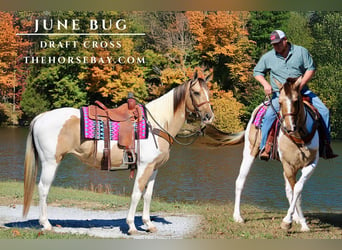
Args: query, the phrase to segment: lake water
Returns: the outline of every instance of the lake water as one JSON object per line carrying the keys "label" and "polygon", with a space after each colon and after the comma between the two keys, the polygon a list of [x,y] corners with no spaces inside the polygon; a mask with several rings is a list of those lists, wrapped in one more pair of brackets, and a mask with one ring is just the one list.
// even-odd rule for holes
{"label": "lake water", "polygon": [[[182,146],[175,144],[172,149],[170,159],[165,166],[159,170],[154,189],[154,196],[167,201],[205,201],[221,203],[234,201],[234,194],[235,180],[238,174],[242,156],[243,144],[239,145],[219,148],[210,147],[198,142],[190,146]],[[342,185],[342,141],[334,141],[332,145],[336,153],[340,156],[332,160],[321,159],[315,172],[305,186],[303,193],[303,207],[304,211],[342,212],[342,199],[341,195]],[[252,204],[271,209],[273,208],[285,210],[289,207],[285,195],[281,163],[274,161],[264,162],[256,159],[248,177],[242,197],[242,203]],[[88,188],[92,185],[107,185],[113,193],[130,195],[134,181],[129,179],[129,171],[119,171],[111,172],[103,171],[84,165],[76,158],[68,156],[59,167],[53,186]],[[12,180],[23,181],[24,168],[23,167],[26,137],[28,132],[28,128],[0,128],[0,180]]]}

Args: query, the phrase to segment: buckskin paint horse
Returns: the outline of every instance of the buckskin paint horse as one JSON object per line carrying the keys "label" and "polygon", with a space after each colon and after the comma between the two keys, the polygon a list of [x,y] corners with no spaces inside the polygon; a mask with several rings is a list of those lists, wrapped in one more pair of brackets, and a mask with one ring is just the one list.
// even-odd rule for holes
{"label": "buckskin paint horse", "polygon": [[[319,158],[319,138],[314,119],[309,114],[303,102],[299,87],[301,81],[301,77],[297,79],[289,78],[283,86],[277,81],[280,89],[279,96],[280,113],[279,111],[280,131],[277,138],[279,158],[283,166],[286,195],[289,202],[289,207],[286,216],[282,219],[281,228],[287,230],[291,228],[293,220],[301,225],[301,231],[310,231],[306,223],[301,206],[301,196],[304,185],[313,173],[317,165]],[[242,161],[239,174],[236,180],[235,195],[235,203],[233,216],[234,221],[242,223],[244,221],[240,214],[240,201],[241,195],[246,179],[254,160],[258,153],[261,133],[252,123],[259,106],[254,111],[245,131],[245,141]],[[300,169],[302,173],[300,177],[296,182],[296,175]]]}
{"label": "buckskin paint horse", "polygon": [[[208,124],[212,122],[214,116],[209,101],[209,92],[206,84],[209,76],[205,79],[199,78],[196,71],[193,78],[158,98],[146,104],[147,116],[152,128],[157,128],[165,132],[166,138],[149,133],[148,138],[140,141],[140,155],[137,164],[137,170],[131,197],[131,201],[126,221],[129,227],[128,234],[133,234],[138,232],[134,223],[137,204],[142,196],[144,201],[142,219],[149,232],[158,231],[150,219],[150,205],[153,189],[158,168],[168,160],[171,145],[167,138],[176,136],[191,111],[198,114],[203,124]],[[71,153],[87,164],[100,168],[104,140],[97,141],[97,151],[96,159],[94,159],[94,140],[82,140],[80,136],[80,110],[73,108],[60,108],[43,113],[34,118],[31,123],[26,146],[24,182],[24,201],[23,216],[27,215],[33,195],[39,159],[42,167],[41,175],[38,186],[40,214],[39,221],[45,230],[52,230],[47,214],[47,196],[59,165],[67,153]],[[112,166],[120,166],[123,161],[123,152],[118,146],[116,141],[110,141]]]}

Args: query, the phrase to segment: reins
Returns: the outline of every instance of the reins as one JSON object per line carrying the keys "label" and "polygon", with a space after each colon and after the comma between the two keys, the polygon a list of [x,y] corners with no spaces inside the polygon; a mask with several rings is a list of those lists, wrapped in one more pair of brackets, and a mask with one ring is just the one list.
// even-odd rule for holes
{"label": "reins", "polygon": [[[155,135],[157,135],[163,138],[169,142],[170,146],[172,146],[173,142],[175,142],[180,145],[184,146],[188,146],[192,144],[197,140],[200,135],[203,135],[203,131],[205,128],[205,126],[201,127],[201,125],[198,130],[190,134],[186,135],[176,135],[176,137],[171,135],[168,131],[163,128],[154,117],[146,106],[138,101],[137,99],[133,97],[136,101],[137,103],[141,104],[155,123],[159,128],[153,128],[152,130],[152,126],[149,121],[147,121],[148,125],[150,128],[152,132],[154,141],[156,146],[156,148],[158,148],[156,140],[154,136]],[[196,114],[198,114],[199,110],[198,108],[206,104],[211,102],[207,101],[197,104],[194,102],[192,94],[190,90],[191,88],[191,84],[190,87],[189,92],[193,107],[194,106]],[[195,137],[189,142],[185,143],[180,141],[175,138],[177,137],[186,138]]]}
{"label": "reins", "polygon": [[[187,146],[193,144],[198,138],[198,136],[203,134],[203,129],[206,127],[201,128],[197,131],[193,133],[186,136],[183,136],[177,135],[178,137],[182,137],[186,138],[194,136],[196,136],[191,142],[185,143],[179,141],[160,125],[156,119],[153,116],[146,106],[144,106],[145,110],[147,111],[149,115],[159,128],[155,128],[151,131],[155,131],[152,133],[158,135],[167,140],[170,144],[170,146],[175,142],[180,145]],[[154,139],[155,143],[157,148],[158,148],[155,138]],[[148,122],[150,128],[152,128],[152,125]]]}
{"label": "reins", "polygon": [[[279,114],[274,107],[272,103],[272,101],[269,95],[267,95],[266,94],[265,99],[263,102],[264,105],[267,106],[271,106],[272,109],[276,116],[276,118],[278,122],[280,125],[281,127],[282,125],[282,120]],[[280,92],[278,91],[272,91],[275,92]],[[286,131],[286,128],[283,129]],[[269,103],[266,102],[268,101]]]}
{"label": "reins", "polygon": [[[272,103],[272,101],[269,95],[266,95],[265,100],[263,102],[264,105],[267,106],[271,106],[272,109],[276,116],[276,118],[281,129],[289,136],[290,136],[288,130],[282,125],[283,119],[281,119],[286,116],[294,115],[296,115],[292,113],[288,113],[284,115],[281,117],[277,111],[276,110]],[[274,91],[271,93],[275,93],[280,92],[280,90],[278,91]],[[269,104],[266,103],[266,101],[269,101]]]}

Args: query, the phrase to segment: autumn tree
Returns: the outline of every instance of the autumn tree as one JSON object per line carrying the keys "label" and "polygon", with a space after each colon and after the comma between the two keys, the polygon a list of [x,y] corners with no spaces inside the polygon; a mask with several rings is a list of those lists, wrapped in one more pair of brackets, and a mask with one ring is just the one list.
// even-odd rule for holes
{"label": "autumn tree", "polygon": [[156,12],[142,12],[136,13],[144,28],[146,35],[144,42],[144,53],[148,59],[146,63],[145,72],[145,78],[148,85],[150,95],[148,97],[153,99],[163,94],[170,89],[183,82],[187,78],[186,72],[188,67],[199,65],[192,59],[194,39],[189,29],[188,20],[184,12],[176,11],[158,11]]}
{"label": "autumn tree", "polygon": [[[104,44],[109,44],[112,42],[113,46],[101,46],[87,49],[96,58],[111,58],[113,62],[107,63],[102,63],[97,60],[97,62],[92,64],[88,64],[86,70],[81,72],[77,77],[86,85],[86,89],[90,100],[100,100],[108,105],[118,104],[126,100],[129,92],[132,92],[138,100],[143,101],[148,95],[147,88],[145,82],[143,70],[146,62],[145,60],[144,53],[140,53],[136,46],[139,43],[132,37],[126,37],[112,41],[111,38],[105,36],[101,38],[94,37],[89,41],[93,41],[97,39],[104,42]],[[126,24],[131,29],[133,25]]]}
{"label": "autumn tree", "polygon": [[[142,16],[142,21],[144,22],[146,30],[146,45],[148,49],[152,49],[159,53],[166,53],[166,57],[171,61],[169,62],[182,66],[186,63],[187,53],[192,49],[193,41],[192,36],[190,32],[187,18],[183,12],[161,12],[147,12],[140,13]],[[177,49],[182,56],[181,58],[171,52]]]}
{"label": "autumn tree", "polygon": [[[20,100],[20,96],[22,88],[25,83],[24,70],[24,65],[19,62],[19,58],[23,56],[30,43],[22,39],[22,38],[16,34],[21,32],[15,22],[15,18],[12,13],[6,12],[0,12],[0,94],[1,98],[0,102],[11,103],[13,111],[17,111],[17,106]],[[12,112],[13,117],[11,119],[13,123],[17,123],[17,116],[21,114],[17,112],[15,114]]]}
{"label": "autumn tree", "polygon": [[17,53],[19,45],[16,35],[17,31],[13,24],[13,16],[9,13],[4,12],[0,12],[0,59],[1,57],[0,64],[0,81],[2,96],[6,97],[13,94],[13,87],[15,87],[15,83],[14,78],[15,72],[14,72],[16,64],[16,60],[18,53]]}
{"label": "autumn tree", "polygon": [[241,117],[244,113],[244,105],[237,101],[233,95],[232,91],[225,91],[221,89],[216,83],[210,84],[210,89],[212,100],[211,102],[213,106],[213,110],[215,114],[214,125],[220,130],[228,133],[232,133],[242,131],[244,128],[243,122],[241,122]]}
{"label": "autumn tree", "polygon": [[190,30],[194,34],[196,42],[195,48],[200,55],[203,63],[207,66],[214,69],[214,79],[225,89],[234,90],[239,87],[240,91],[233,93],[236,94],[243,92],[251,78],[251,69],[253,62],[250,54],[250,50],[253,42],[248,39],[248,33],[246,28],[246,24],[248,16],[248,12],[238,12],[226,11],[208,12],[190,11],[186,13],[189,20]]}

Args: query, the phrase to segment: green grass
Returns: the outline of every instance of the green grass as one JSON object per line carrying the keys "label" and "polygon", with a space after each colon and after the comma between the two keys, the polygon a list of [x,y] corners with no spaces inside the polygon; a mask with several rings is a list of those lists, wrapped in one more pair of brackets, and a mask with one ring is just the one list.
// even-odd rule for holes
{"label": "green grass", "polygon": [[[316,213],[305,213],[311,232],[300,233],[300,226],[295,224],[290,231],[285,231],[280,229],[280,224],[282,219],[285,215],[285,211],[270,211],[249,205],[241,205],[242,216],[247,220],[244,224],[235,223],[232,218],[233,208],[233,203],[219,204],[196,202],[190,203],[178,202],[168,203],[157,198],[153,198],[151,208],[151,215],[155,212],[161,212],[171,214],[194,214],[202,216],[202,221],[194,234],[189,236],[189,238],[196,239],[342,239],[342,214]],[[130,197],[123,196],[104,193],[98,193],[91,191],[57,187],[52,187],[49,194],[48,203],[49,206],[76,207],[87,209],[100,210],[125,210],[129,208]],[[93,238],[86,235],[65,234],[50,232],[43,232],[39,229],[4,228],[0,228],[0,239],[81,239]],[[23,202],[23,184],[19,182],[0,182],[0,205],[10,206],[14,206]],[[38,200],[37,190],[33,198],[32,205],[38,205]],[[142,211],[142,202],[140,202],[137,210]]]}

